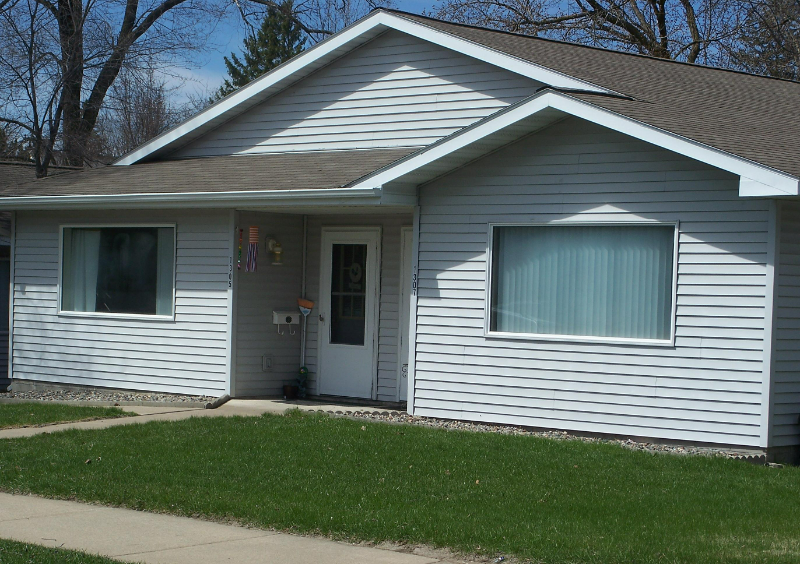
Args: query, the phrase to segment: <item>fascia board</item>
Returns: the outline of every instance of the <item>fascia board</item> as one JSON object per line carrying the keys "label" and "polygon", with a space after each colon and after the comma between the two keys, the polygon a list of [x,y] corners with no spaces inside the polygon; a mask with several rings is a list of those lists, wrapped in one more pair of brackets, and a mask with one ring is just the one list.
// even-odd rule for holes
{"label": "fascia board", "polygon": [[466,128],[374,175],[365,178],[354,184],[353,188],[364,188],[372,186],[382,186],[400,179],[405,175],[521,120],[549,108],[586,120],[737,175],[740,179],[739,195],[769,197],[798,195],[799,182],[796,178],[776,170],[643,123],[561,93],[545,91],[488,117],[474,125]]}
{"label": "fascia board", "polygon": [[335,188],[333,189],[309,189],[270,191],[204,192],[180,193],[150,193],[103,195],[45,196],[29,196],[0,198],[0,210],[86,209],[179,208],[193,207],[201,208],[235,206],[243,204],[253,207],[261,205],[273,207],[277,206],[307,204],[321,205],[381,205],[382,190],[378,188],[357,189],[353,188]]}
{"label": "fascia board", "polygon": [[394,14],[376,11],[358,22],[320,43],[199,113],[185,122],[158,136],[119,159],[114,165],[121,166],[133,164],[179,140],[212,121],[223,116],[273,86],[353,42],[359,45],[358,38],[371,32],[374,36],[376,28],[396,30],[444,47],[554,87],[559,88],[608,93],[609,90],[564,74],[429,27]]}

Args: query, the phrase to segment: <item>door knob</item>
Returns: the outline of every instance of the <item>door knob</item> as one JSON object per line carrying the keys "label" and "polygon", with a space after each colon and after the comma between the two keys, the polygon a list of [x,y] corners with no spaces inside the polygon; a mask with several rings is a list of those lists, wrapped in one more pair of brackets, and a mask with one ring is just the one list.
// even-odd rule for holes
{"label": "door knob", "polygon": [[324,316],[325,315],[321,314],[320,313],[319,318],[320,323],[324,323],[325,322],[324,317]]}

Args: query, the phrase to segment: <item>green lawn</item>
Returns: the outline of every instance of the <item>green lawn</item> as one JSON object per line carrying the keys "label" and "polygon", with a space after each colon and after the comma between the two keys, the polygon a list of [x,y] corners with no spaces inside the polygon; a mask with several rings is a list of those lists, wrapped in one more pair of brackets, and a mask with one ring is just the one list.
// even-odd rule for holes
{"label": "green lawn", "polygon": [[6,403],[0,404],[0,429],[19,427],[37,426],[56,423],[98,419],[116,418],[134,415],[115,407],[83,407],[53,403],[25,402],[23,403]]}
{"label": "green lawn", "polygon": [[5,564],[117,564],[118,561],[74,551],[45,547],[0,539],[0,563]]}
{"label": "green lawn", "polygon": [[629,451],[616,446],[382,424],[295,413],[288,416],[265,416],[257,418],[198,418],[177,422],[115,427],[99,431],[72,431],[3,442],[0,451],[0,489],[85,500],[148,510],[237,521],[256,526],[325,534],[338,538],[426,543],[471,552],[512,555],[546,563],[655,563],[800,562],[800,469],[759,467],[717,458],[668,456]]}

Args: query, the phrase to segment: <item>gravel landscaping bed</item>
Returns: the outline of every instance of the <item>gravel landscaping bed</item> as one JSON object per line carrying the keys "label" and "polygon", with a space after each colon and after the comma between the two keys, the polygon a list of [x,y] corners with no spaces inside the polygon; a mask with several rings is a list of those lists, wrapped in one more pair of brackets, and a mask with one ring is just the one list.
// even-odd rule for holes
{"label": "gravel landscaping bed", "polygon": [[113,403],[148,402],[184,404],[208,403],[213,401],[217,398],[210,396],[196,396],[159,393],[107,390],[108,391],[94,390],[77,391],[73,390],[44,390],[40,391],[8,392],[0,394],[0,399],[13,399],[35,401],[55,401]]}
{"label": "gravel landscaping bed", "polygon": [[532,436],[558,440],[575,440],[591,443],[599,443],[614,444],[632,450],[683,455],[720,456],[725,458],[764,462],[764,456],[757,453],[745,451],[725,450],[712,447],[697,447],[685,445],[673,445],[635,441],[630,439],[618,439],[573,435],[565,431],[549,430],[532,430],[528,428],[506,425],[478,423],[412,416],[406,413],[397,411],[386,412],[365,410],[348,413],[318,410],[322,413],[393,423],[418,425],[430,427],[477,432],[488,432],[509,435]]}

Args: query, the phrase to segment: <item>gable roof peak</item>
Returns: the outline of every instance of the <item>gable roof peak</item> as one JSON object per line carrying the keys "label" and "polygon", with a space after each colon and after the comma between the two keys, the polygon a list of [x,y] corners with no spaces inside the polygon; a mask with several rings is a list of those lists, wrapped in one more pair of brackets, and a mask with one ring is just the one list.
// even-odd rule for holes
{"label": "gable roof peak", "polygon": [[258,104],[391,29],[460,53],[548,85],[591,92],[607,92],[609,89],[536,62],[435,28],[389,10],[380,9],[372,11],[368,15],[260,77],[166,132],[150,140],[118,160],[114,165],[128,165],[165,155]]}

